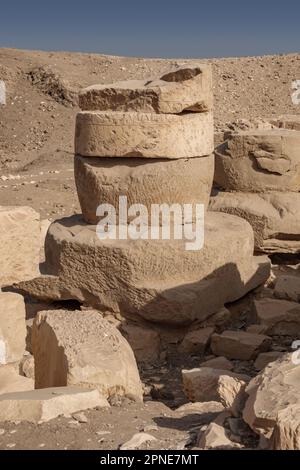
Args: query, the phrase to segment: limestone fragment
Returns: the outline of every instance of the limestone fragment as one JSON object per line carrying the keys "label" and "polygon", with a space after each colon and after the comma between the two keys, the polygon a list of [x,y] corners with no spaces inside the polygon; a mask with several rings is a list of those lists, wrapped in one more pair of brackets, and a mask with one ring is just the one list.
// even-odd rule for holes
{"label": "limestone fragment", "polygon": [[263,352],[268,350],[271,344],[271,338],[265,335],[249,333],[242,331],[235,331],[227,330],[220,334],[214,334],[211,339],[211,348],[214,354],[227,357],[227,358],[232,359],[248,360],[253,359],[257,356],[259,352]]}

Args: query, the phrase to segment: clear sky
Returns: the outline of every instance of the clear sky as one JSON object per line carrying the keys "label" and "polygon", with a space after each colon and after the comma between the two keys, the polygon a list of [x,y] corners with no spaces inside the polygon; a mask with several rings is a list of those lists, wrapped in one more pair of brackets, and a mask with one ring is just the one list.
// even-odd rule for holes
{"label": "clear sky", "polygon": [[296,52],[300,52],[300,0],[272,0],[226,0],[222,1],[210,0],[201,1],[193,0],[97,0],[22,0],[0,0],[0,47],[10,47],[30,49],[81,51],[118,55],[158,57],[218,57]]}

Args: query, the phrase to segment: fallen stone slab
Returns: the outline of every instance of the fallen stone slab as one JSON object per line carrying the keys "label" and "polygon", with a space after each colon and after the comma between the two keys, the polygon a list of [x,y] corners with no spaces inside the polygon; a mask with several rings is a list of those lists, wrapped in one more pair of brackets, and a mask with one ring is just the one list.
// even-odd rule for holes
{"label": "fallen stone slab", "polygon": [[281,299],[285,299],[297,302],[300,302],[300,277],[296,276],[286,275],[281,275],[276,281],[274,292],[274,297]]}
{"label": "fallen stone slab", "polygon": [[258,355],[254,364],[255,369],[259,370],[259,371],[263,369],[272,362],[276,361],[278,359],[283,356],[282,352],[275,351],[271,351],[269,352],[261,353]]}
{"label": "fallen stone slab", "polygon": [[25,349],[26,326],[25,321],[25,305],[23,297],[18,294],[7,292],[0,292],[0,364],[5,364],[18,361],[20,360]]}
{"label": "fallen stone slab", "polygon": [[210,198],[209,210],[227,213],[241,217],[248,221],[254,230],[255,250],[259,252],[272,253],[298,253],[300,249],[300,193],[271,191],[257,194],[253,193],[233,192],[220,192],[215,196]]}
{"label": "fallen stone slab", "polygon": [[230,134],[225,142],[218,147],[215,152],[215,183],[222,188],[226,190],[232,190],[244,192],[263,192],[272,190],[279,191],[293,191],[298,192],[300,189],[300,158],[299,154],[300,140],[300,131],[281,129],[275,129],[269,130],[252,130]]}
{"label": "fallen stone slab", "polygon": [[205,367],[188,370],[182,370],[182,374],[184,391],[188,399],[193,402],[202,401],[202,402],[219,401],[226,408],[238,409],[238,405],[245,395],[244,392],[246,384],[251,379],[247,375],[241,374],[236,374],[227,370],[222,370]]}
{"label": "fallen stone slab", "polygon": [[236,300],[268,279],[270,271],[270,261],[265,257],[253,257],[253,233],[249,224],[240,218],[220,213],[207,213],[205,219],[204,247],[200,250],[186,250],[186,240],[130,240],[99,240],[96,233],[96,226],[86,224],[78,216],[62,219],[52,224],[49,229],[46,241],[46,261],[49,275],[18,285],[21,290],[35,297],[49,300],[76,299],[97,308],[118,312],[131,320],[140,317],[153,322],[177,325],[192,323],[195,319],[204,320],[224,306],[224,303]]}
{"label": "fallen stone slab", "polygon": [[89,310],[77,311],[54,310],[39,312],[34,323],[32,335],[32,343],[35,365],[35,388],[67,386],[80,386],[84,388],[98,389],[103,397],[107,398],[114,395],[127,396],[136,400],[142,401],[142,388],[136,363],[132,350],[127,342],[116,328],[102,318],[100,312]]}
{"label": "fallen stone slab", "polygon": [[39,214],[30,207],[16,206],[0,206],[0,224],[1,228],[0,237],[0,257],[1,261],[0,280],[0,287],[8,286],[16,282],[28,280],[36,277],[39,273],[40,232],[40,223]]}
{"label": "fallen stone slab", "polygon": [[169,205],[176,204],[192,204],[195,211],[196,204],[203,204],[207,210],[213,180],[214,168],[214,159],[213,155],[197,158],[169,160],[136,158],[89,158],[76,155],[74,162],[75,179],[79,201],[81,206],[83,217],[88,223],[97,223],[100,217],[96,214],[99,204],[112,204],[116,210],[116,214],[119,215],[119,196],[127,196],[127,207],[135,204],[143,204],[151,215],[151,204],[165,204]]}
{"label": "fallen stone slab", "polygon": [[159,113],[176,114],[186,111],[201,112],[211,110],[213,101],[212,90],[212,77],[211,66],[206,64],[195,64],[191,65],[183,64],[177,64],[180,66],[165,73],[159,78],[151,80],[129,80],[106,85],[94,85],[84,89],[79,94],[79,105],[82,110],[121,111],[129,112],[134,111],[146,113]]}
{"label": "fallen stone slab", "polygon": [[187,354],[198,354],[200,355],[204,353],[209,343],[211,336],[214,331],[214,327],[208,327],[206,328],[202,328],[192,331],[188,332],[184,337],[179,347],[179,352]]}
{"label": "fallen stone slab", "polygon": [[25,377],[18,374],[17,367],[13,364],[0,365],[0,396],[6,393],[26,391],[34,389],[34,381],[30,378]]}
{"label": "fallen stone slab", "polygon": [[243,414],[243,418],[254,431],[265,438],[270,439],[278,420],[280,411],[288,409],[291,406],[299,406],[300,388],[300,368],[299,361],[293,361],[293,354],[287,354],[280,358],[276,361],[271,363],[257,376],[247,386],[246,391],[249,396]]}
{"label": "fallen stone slab", "polygon": [[98,390],[93,390],[76,387],[56,387],[52,388],[46,388],[24,392],[8,393],[0,395],[0,421],[27,421],[35,423],[45,422],[55,418],[61,415],[68,415],[75,412],[98,407],[109,407],[108,403],[100,394]]}
{"label": "fallen stone slab", "polygon": [[213,334],[211,340],[211,347],[212,351],[215,355],[224,356],[227,358],[232,359],[248,360],[256,358],[259,352],[267,351],[270,347],[272,339],[265,335],[255,334],[242,331],[225,330],[222,334]]}
{"label": "fallen stone slab", "polygon": [[277,299],[267,298],[265,299],[255,300],[254,303],[255,314],[257,319],[261,324],[266,326],[265,334],[273,336],[274,335],[299,336],[300,332],[300,307],[299,303]]}
{"label": "fallen stone slab", "polygon": [[84,111],[77,114],[75,134],[75,153],[87,157],[134,157],[168,159],[188,158],[205,156],[213,154],[213,116],[211,112],[201,113],[189,113],[181,115],[140,113]]}

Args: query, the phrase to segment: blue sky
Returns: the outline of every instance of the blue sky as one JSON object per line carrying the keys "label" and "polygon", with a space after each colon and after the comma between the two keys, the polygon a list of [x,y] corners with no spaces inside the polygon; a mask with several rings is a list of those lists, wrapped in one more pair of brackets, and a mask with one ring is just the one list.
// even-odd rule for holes
{"label": "blue sky", "polygon": [[26,0],[21,1],[9,0],[0,0],[0,47],[12,47],[30,49],[79,51],[118,55],[160,57],[218,57],[296,52],[300,52],[300,1],[239,0],[207,1],[187,0],[150,0],[146,1],[128,0],[80,0],[50,0],[46,1]]}

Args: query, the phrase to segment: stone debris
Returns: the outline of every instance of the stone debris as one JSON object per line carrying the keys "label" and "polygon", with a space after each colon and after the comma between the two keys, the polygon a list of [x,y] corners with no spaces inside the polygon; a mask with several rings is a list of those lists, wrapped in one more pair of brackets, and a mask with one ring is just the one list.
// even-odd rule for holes
{"label": "stone debris", "polygon": [[[259,375],[252,379],[245,391],[249,396],[243,412],[243,418],[248,425],[258,434],[269,440],[273,433],[275,427],[279,421],[279,413],[284,410],[290,410],[288,412],[291,422],[291,430],[299,422],[296,415],[294,421],[294,415],[289,413],[296,407],[299,407],[300,385],[300,365],[293,360],[293,354],[287,354],[275,361],[269,364]],[[283,419],[285,423],[287,413]]]}
{"label": "stone debris", "polygon": [[261,353],[258,355],[254,364],[255,369],[259,371],[265,368],[270,363],[275,361],[283,355],[283,353],[281,352],[275,351],[271,351],[269,352]]}
{"label": "stone debris", "polygon": [[266,327],[265,333],[271,336],[276,335],[300,336],[300,307],[299,303],[283,300],[266,298],[257,300],[254,301],[255,314],[258,322]]}
{"label": "stone debris", "polygon": [[35,319],[32,336],[32,344],[35,363],[35,388],[70,386],[80,386],[86,388],[97,388],[105,398],[115,395],[125,395],[141,401],[142,397],[142,389],[134,355],[130,347],[119,331],[103,318],[99,312],[91,310],[77,311],[54,310],[40,312]]}
{"label": "stone debris", "polygon": [[203,450],[228,450],[239,447],[237,444],[232,442],[227,436],[226,430],[221,426],[215,423],[211,423],[204,432],[199,434],[198,441],[198,447]]}
{"label": "stone debris", "polygon": [[121,111],[131,112],[136,111],[143,113],[174,114],[178,114],[184,111],[201,112],[210,111],[212,108],[212,75],[211,66],[206,64],[196,64],[192,66],[180,64],[174,68],[160,77],[152,80],[132,80],[119,82],[109,85],[94,85],[84,89],[79,94],[79,105],[82,110]]}
{"label": "stone debris", "polygon": [[20,370],[22,374],[26,377],[30,378],[34,380],[34,358],[31,354],[27,354],[29,355],[24,356],[20,363]]}
{"label": "stone debris", "polygon": [[98,390],[86,389],[75,387],[57,387],[53,388],[46,388],[24,392],[8,393],[0,395],[0,421],[29,421],[34,423],[45,422],[55,418],[61,415],[69,415],[78,411],[98,407],[109,407],[108,403],[100,394]]}
{"label": "stone debris", "polygon": [[160,355],[161,342],[159,333],[152,329],[151,328],[133,324],[123,323],[121,326],[120,330],[123,335],[126,339],[133,350],[137,362],[150,362],[158,360]]}
{"label": "stone debris", "polygon": [[227,330],[220,334],[213,334],[211,340],[211,347],[212,351],[215,355],[224,356],[229,359],[233,359],[248,360],[255,359],[259,352],[267,352],[271,345],[271,338],[265,335],[261,335],[242,331],[235,331]]}
{"label": "stone debris", "polygon": [[247,375],[241,374],[236,374],[227,370],[221,370],[205,367],[189,370],[183,370],[182,374],[184,391],[188,399],[193,402],[205,402],[216,401],[221,402],[225,408],[233,408],[236,412],[243,397],[246,384],[251,379]]}
{"label": "stone debris", "polygon": [[274,295],[276,298],[290,300],[296,302],[300,302],[300,277],[296,276],[288,275],[281,275],[276,281],[274,291]]}
{"label": "stone debris", "polygon": [[179,352],[190,354],[196,354],[203,355],[209,343],[211,336],[214,332],[214,328],[210,327],[206,327],[208,328],[203,328],[192,331],[186,334],[179,346]]}
{"label": "stone debris", "polygon": [[39,273],[40,232],[40,219],[39,214],[30,207],[16,206],[0,206],[0,224],[1,228],[0,237],[0,257],[1,261],[0,280],[0,287],[11,285],[16,282],[28,280],[36,277]]}
{"label": "stone debris", "polygon": [[25,337],[26,333],[25,316],[25,305],[23,297],[18,294],[7,292],[0,292],[0,365],[19,361],[23,355],[25,348]]}
{"label": "stone debris", "polygon": [[134,450],[140,448],[142,445],[152,441],[156,441],[157,439],[153,436],[147,433],[141,432],[134,434],[131,439],[120,446],[120,450]]}

